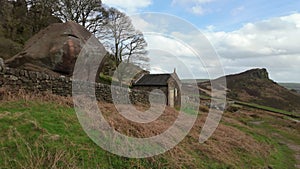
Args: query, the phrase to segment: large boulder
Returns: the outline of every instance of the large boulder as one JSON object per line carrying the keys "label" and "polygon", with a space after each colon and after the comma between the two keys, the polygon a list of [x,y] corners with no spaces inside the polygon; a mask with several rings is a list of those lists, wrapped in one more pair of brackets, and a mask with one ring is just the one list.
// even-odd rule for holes
{"label": "large boulder", "polygon": [[[76,60],[82,49],[84,45],[88,42],[90,38],[93,38],[91,33],[82,26],[76,23],[72,22],[65,23],[58,23],[52,24],[35,35],[25,44],[24,50],[11,58],[5,61],[6,66],[14,68],[29,69],[29,70],[40,71],[50,73],[55,73],[62,74],[67,76],[71,76],[73,72]],[[103,53],[106,52],[102,44],[98,40],[95,45],[100,47]]]}

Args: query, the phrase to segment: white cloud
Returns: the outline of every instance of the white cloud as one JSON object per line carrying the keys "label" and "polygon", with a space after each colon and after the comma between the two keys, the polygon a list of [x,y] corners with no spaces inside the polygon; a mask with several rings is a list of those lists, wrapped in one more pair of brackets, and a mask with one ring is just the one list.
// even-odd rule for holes
{"label": "white cloud", "polygon": [[172,3],[173,5],[178,4],[189,4],[191,3],[196,4],[194,3],[201,4],[208,3],[213,1],[215,0],[173,0]]}
{"label": "white cloud", "polygon": [[[138,30],[142,30],[144,32],[153,32],[163,29],[160,27],[161,28],[155,27],[155,25],[151,24],[146,20],[144,19],[146,18],[140,18],[142,17],[138,14],[136,15],[132,15],[130,16],[133,24],[136,29]],[[159,20],[157,19],[156,21],[158,22]]]}
{"label": "white cloud", "polygon": [[187,10],[196,15],[203,15],[211,10],[209,9],[204,7],[204,5],[212,2],[216,0],[173,0],[172,3],[173,6],[177,5],[184,6],[186,6],[184,7],[188,9]]}
{"label": "white cloud", "polygon": [[156,66],[152,66],[154,67],[151,67],[151,73],[156,74],[167,73],[171,73],[165,70],[160,67]]}
{"label": "white cloud", "polygon": [[199,15],[203,15],[205,12],[205,11],[202,6],[198,5],[197,6],[193,6],[192,9],[192,13]]}
{"label": "white cloud", "polygon": [[[183,56],[181,55],[189,56],[193,56],[194,54],[188,46],[185,46],[185,44],[183,44],[175,39],[172,39],[168,37],[164,37],[163,35],[156,34],[158,35],[152,34],[154,35],[146,35],[146,39],[149,44],[151,44],[151,48],[156,49],[158,49],[162,51],[172,51],[172,55],[177,56]],[[163,44],[168,44],[166,45],[161,45]],[[160,43],[157,43],[158,42]]]}
{"label": "white cloud", "polygon": [[214,25],[210,25],[206,27],[206,30],[211,32],[215,30],[216,27]]}
{"label": "white cloud", "polygon": [[289,16],[274,18],[254,23],[249,23],[244,26],[240,29],[232,32],[215,32],[206,34],[209,39],[218,49],[220,53],[223,57],[230,58],[246,58],[250,56],[268,56],[289,55],[300,54],[300,50],[299,46],[300,42],[300,27],[298,27],[300,18],[300,14],[294,14]]}
{"label": "white cloud", "polygon": [[[227,74],[238,73],[253,68],[267,68],[273,80],[281,82],[300,82],[300,78],[299,74],[300,70],[300,13],[297,13],[286,16],[273,18],[253,23],[247,23],[242,27],[234,31],[228,32],[220,31],[218,32],[214,31],[215,26],[209,26],[206,31],[203,31],[206,36],[219,54],[226,73]],[[180,65],[188,65],[188,69],[192,71],[192,74],[198,78],[207,78],[205,70],[198,68],[202,66],[200,61],[192,54],[190,49],[183,46],[178,41],[159,36],[157,37],[153,36],[147,39],[149,44],[154,48],[169,52],[169,54],[165,53],[157,52],[152,55],[151,62],[155,67],[154,71],[164,70],[169,72],[173,70],[175,64],[180,72]],[[216,64],[214,59],[208,59],[214,54],[209,50],[205,50],[211,47],[206,43],[203,34],[196,32],[186,31],[182,32],[166,31],[170,35],[177,38],[182,41],[187,42],[193,46],[197,46],[203,59],[207,60],[208,69]],[[180,22],[176,22],[172,25],[168,23],[164,24],[157,24],[153,25],[142,19],[138,21],[147,31],[160,32],[165,29],[170,30],[178,25],[184,25]],[[183,78],[191,78],[186,71],[181,74]],[[169,59],[175,56],[179,57],[180,61]],[[163,27],[168,24],[170,27]]]}
{"label": "white cloud", "polygon": [[242,69],[257,67],[265,67],[269,69],[271,73],[271,77],[278,81],[295,81],[300,82],[300,76],[296,74],[300,71],[300,46],[299,48],[300,40],[300,14],[296,13],[288,16],[279,17],[254,23],[248,23],[238,30],[230,32],[207,32],[206,35],[215,47],[218,52],[223,59],[222,59],[228,73],[232,73],[238,69],[242,72]]}
{"label": "white cloud", "polygon": [[[136,16],[132,17],[134,23],[137,28],[144,32],[149,49],[150,65],[151,67],[159,67],[169,72],[173,71],[174,67],[178,68],[178,73],[181,78],[190,78],[195,77],[199,78],[218,77],[224,75],[220,70],[220,62],[208,40],[202,35],[197,35],[200,33],[197,28],[182,19],[169,15],[154,14],[147,14],[140,16]],[[207,71],[208,69],[210,70],[209,75]],[[154,70],[152,69],[153,72],[158,72]]]}
{"label": "white cloud", "polygon": [[152,0],[103,0],[103,3],[111,7],[115,7],[120,9],[126,12],[127,13],[133,13],[138,12],[139,9],[147,7],[151,5],[152,4]]}

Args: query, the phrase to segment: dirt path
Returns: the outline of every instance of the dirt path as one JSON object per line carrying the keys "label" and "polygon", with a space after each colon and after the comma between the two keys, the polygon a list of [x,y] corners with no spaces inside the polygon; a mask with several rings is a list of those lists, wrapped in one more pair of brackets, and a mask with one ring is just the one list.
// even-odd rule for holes
{"label": "dirt path", "polygon": [[296,165],[294,166],[299,169],[300,169],[300,145],[298,145],[290,141],[286,141],[285,143],[289,148],[295,152]]}
{"label": "dirt path", "polygon": [[300,169],[300,145],[293,142],[294,141],[288,140],[284,138],[279,134],[277,133],[275,133],[273,134],[281,140],[279,142],[282,144],[284,144],[288,146],[288,148],[292,150],[293,152],[294,150],[295,156],[294,154],[296,162],[295,167],[299,169]]}

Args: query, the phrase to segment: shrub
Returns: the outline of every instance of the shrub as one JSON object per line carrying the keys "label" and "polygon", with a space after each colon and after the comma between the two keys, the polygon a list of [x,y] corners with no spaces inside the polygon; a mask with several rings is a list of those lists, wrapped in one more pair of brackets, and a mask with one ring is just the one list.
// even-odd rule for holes
{"label": "shrub", "polygon": [[13,56],[22,50],[22,45],[13,41],[9,39],[3,38],[5,37],[0,37],[0,57],[4,59],[7,59]]}

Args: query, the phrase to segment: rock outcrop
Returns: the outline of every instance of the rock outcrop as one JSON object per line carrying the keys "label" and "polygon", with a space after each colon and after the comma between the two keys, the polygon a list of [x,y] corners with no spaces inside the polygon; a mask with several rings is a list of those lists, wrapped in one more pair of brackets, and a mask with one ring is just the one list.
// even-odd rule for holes
{"label": "rock outcrop", "polygon": [[[250,103],[254,103],[275,108],[293,112],[300,112],[300,96],[296,93],[289,90],[281,86],[269,78],[269,75],[266,69],[254,69],[250,70],[237,74],[229,75],[215,80],[213,81],[217,81],[225,78],[227,83],[227,97],[232,99],[246,102]],[[198,84],[201,89],[210,89],[210,82],[203,82]]]}
{"label": "rock outcrop", "polygon": [[266,69],[264,68],[260,69],[252,69],[242,73],[239,75],[245,76],[249,78],[254,78],[265,79],[269,79],[269,75]]}
{"label": "rock outcrop", "polygon": [[[60,74],[68,76],[71,76],[73,72],[76,60],[81,51],[83,47],[92,36],[92,34],[82,26],[76,23],[72,22],[68,22],[66,23],[56,23],[49,26],[41,31],[30,39],[25,45],[23,51],[19,53],[10,59],[6,60],[5,63],[8,67],[15,68],[25,69],[35,71],[44,72],[52,74]],[[104,55],[106,52],[102,44],[98,41],[94,45],[100,47],[104,54],[100,55]]]}

